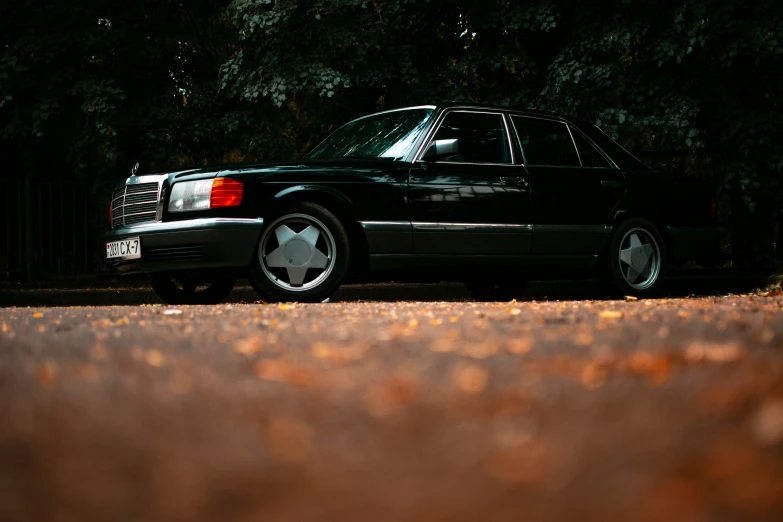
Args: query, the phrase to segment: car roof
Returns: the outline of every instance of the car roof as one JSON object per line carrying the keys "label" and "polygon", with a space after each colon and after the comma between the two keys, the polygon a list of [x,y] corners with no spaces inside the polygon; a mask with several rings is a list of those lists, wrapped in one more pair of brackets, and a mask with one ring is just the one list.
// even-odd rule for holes
{"label": "car roof", "polygon": [[[513,107],[482,104],[476,104],[452,102],[441,103],[425,104],[402,107],[380,111],[368,114],[357,119],[393,112],[416,109],[422,109],[426,108],[439,110],[456,109],[483,110],[509,112],[523,115],[552,118],[567,122],[576,124],[577,120],[558,113],[536,109]],[[582,121],[578,123],[584,124]]]}
{"label": "car roof", "polygon": [[447,102],[447,103],[434,104],[438,109],[452,109],[456,108],[463,109],[486,110],[510,112],[533,116],[544,116],[569,121],[571,120],[566,116],[558,113],[536,109],[515,107],[492,105],[481,105],[466,103]]}

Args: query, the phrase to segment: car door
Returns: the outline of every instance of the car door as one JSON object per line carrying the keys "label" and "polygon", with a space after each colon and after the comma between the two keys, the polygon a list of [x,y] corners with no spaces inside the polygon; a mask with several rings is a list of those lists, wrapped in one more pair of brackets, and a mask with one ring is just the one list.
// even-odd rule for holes
{"label": "car door", "polygon": [[600,252],[609,233],[608,218],[625,193],[625,180],[623,174],[577,129],[559,120],[512,114],[511,120],[519,141],[525,167],[529,175],[532,203],[531,216],[533,223],[532,254],[583,254],[596,255]]}
{"label": "car door", "polygon": [[414,238],[414,252],[420,254],[520,254],[529,252],[531,243],[530,206],[530,194],[526,172],[523,167],[515,164],[515,148],[511,141],[507,119],[502,113],[460,109],[446,112],[410,172],[408,198]]}

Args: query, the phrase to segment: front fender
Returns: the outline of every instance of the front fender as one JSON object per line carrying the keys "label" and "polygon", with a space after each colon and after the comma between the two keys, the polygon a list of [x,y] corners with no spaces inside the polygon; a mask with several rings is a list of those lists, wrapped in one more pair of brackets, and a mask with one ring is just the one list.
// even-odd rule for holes
{"label": "front fender", "polygon": [[289,187],[276,193],[273,197],[273,201],[277,201],[294,197],[297,199],[308,199],[305,197],[311,194],[317,197],[328,195],[338,199],[342,204],[352,206],[353,204],[350,199],[339,191],[329,186],[313,184],[303,184]]}

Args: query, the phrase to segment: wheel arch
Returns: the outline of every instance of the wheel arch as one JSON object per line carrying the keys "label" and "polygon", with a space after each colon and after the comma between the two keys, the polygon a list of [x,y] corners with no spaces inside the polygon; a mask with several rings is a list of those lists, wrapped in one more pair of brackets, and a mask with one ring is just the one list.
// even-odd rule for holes
{"label": "wheel arch", "polygon": [[657,229],[663,240],[665,249],[669,258],[671,247],[671,239],[669,230],[666,224],[667,221],[662,212],[639,206],[632,206],[615,212],[612,218],[612,233],[605,246],[604,251],[608,249],[611,243],[611,238],[614,234],[617,228],[625,222],[631,219],[637,218],[646,220],[653,224]]}
{"label": "wheel arch", "polygon": [[282,212],[284,208],[292,204],[302,202],[310,202],[322,206],[336,215],[347,231],[351,245],[351,260],[347,279],[366,273],[369,267],[369,250],[366,237],[357,217],[355,207],[351,200],[339,191],[331,187],[320,185],[297,185],[280,191],[272,197],[268,211],[269,216]]}
{"label": "wheel arch", "polygon": [[671,259],[671,239],[669,230],[665,225],[666,220],[660,212],[656,212],[641,206],[629,206],[616,210],[612,215],[610,221],[612,228],[611,232],[607,237],[602,250],[597,260],[596,265],[599,269],[599,275],[602,267],[607,266],[607,257],[617,230],[623,223],[631,219],[639,218],[647,220],[655,226],[662,238],[665,255],[667,260]]}

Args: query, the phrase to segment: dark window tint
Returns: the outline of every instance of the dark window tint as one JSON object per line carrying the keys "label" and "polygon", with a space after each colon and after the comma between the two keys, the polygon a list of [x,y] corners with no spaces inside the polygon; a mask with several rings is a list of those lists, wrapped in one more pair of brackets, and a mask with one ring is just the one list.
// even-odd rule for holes
{"label": "dark window tint", "polygon": [[576,130],[572,129],[572,135],[577,147],[581,161],[583,167],[593,167],[610,168],[611,166],[602,155],[597,151],[593,145]]}
{"label": "dark window tint", "polygon": [[522,145],[526,164],[533,165],[572,166],[580,166],[579,159],[572,139],[566,125],[558,122],[540,119],[514,116],[512,118]]}
{"label": "dark window tint", "polygon": [[488,163],[511,163],[511,154],[502,115],[496,114],[461,112],[453,112],[448,114],[432,140],[456,140],[455,149],[448,154],[440,156],[434,155],[434,149],[429,149],[424,158],[442,162]]}

